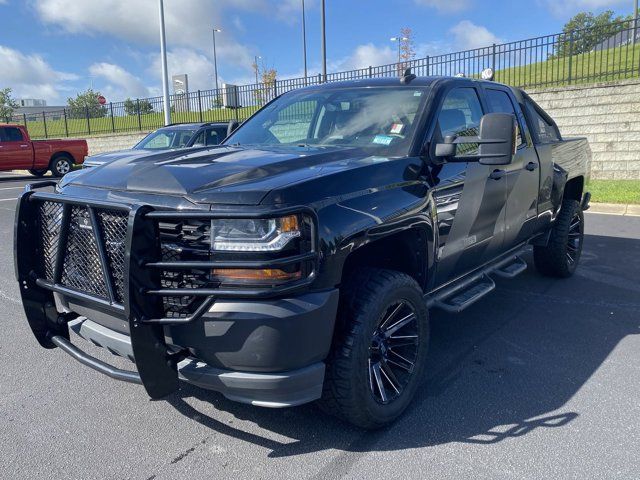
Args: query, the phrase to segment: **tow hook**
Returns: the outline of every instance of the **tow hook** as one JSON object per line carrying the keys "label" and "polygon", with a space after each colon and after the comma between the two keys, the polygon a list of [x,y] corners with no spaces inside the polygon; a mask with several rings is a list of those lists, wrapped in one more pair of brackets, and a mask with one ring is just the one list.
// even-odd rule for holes
{"label": "tow hook", "polygon": [[581,204],[581,207],[582,211],[585,211],[589,209],[590,207],[589,203],[591,198],[591,196],[590,192],[586,192],[583,197]]}

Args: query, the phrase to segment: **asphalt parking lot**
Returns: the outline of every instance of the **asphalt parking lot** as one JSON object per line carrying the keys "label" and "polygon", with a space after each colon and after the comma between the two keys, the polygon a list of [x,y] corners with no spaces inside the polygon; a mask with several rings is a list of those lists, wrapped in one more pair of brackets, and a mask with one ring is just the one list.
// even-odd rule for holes
{"label": "asphalt parking lot", "polygon": [[[2,363],[0,370],[0,479],[66,478],[200,479],[225,478],[345,478],[639,479],[640,471],[640,217],[587,214],[585,246],[581,265],[572,280],[552,280],[539,276],[532,267],[513,281],[499,280],[497,291],[459,316],[433,312],[429,374],[410,409],[394,426],[379,432],[364,432],[323,415],[314,405],[282,410],[268,410],[234,403],[215,393],[187,386],[164,401],[150,401],[142,387],[113,381],[75,362],[62,351],[40,349],[27,326],[14,278],[12,244],[15,201],[23,185],[34,178],[6,175],[0,178],[0,355]],[[128,369],[132,366],[83,343],[83,349]]]}

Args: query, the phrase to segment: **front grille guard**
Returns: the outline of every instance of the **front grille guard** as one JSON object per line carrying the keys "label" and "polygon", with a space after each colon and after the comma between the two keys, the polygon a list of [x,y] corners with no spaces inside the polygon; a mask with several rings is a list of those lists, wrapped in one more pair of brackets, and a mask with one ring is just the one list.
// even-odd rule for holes
{"label": "front grille guard", "polygon": [[[193,322],[205,314],[217,298],[269,298],[291,293],[307,286],[314,281],[318,258],[316,251],[281,259],[257,262],[201,261],[162,261],[157,219],[212,218],[255,218],[265,215],[285,215],[292,212],[304,213],[316,218],[312,209],[296,208],[251,212],[154,211],[151,207],[77,198],[36,190],[56,185],[52,180],[29,185],[19,199],[16,214],[14,234],[14,253],[16,274],[27,319],[36,338],[44,348],[53,348],[69,340],[68,321],[75,318],[76,314],[60,314],[55,307],[54,292],[64,295],[88,306],[125,318],[128,323],[134,359],[141,381],[151,398],[160,398],[176,390],[178,386],[177,363],[184,356],[169,351],[164,338],[163,325],[175,325]],[[160,271],[196,268],[270,268],[311,261],[310,273],[306,278],[290,284],[268,288],[221,289],[160,288]],[[87,209],[91,218],[106,287],[105,299],[61,284],[63,264],[72,206],[80,206]],[[63,207],[58,244],[51,280],[39,275],[39,236],[34,234],[38,227],[39,201],[59,202]],[[109,268],[109,253],[98,235],[104,226],[95,213],[101,210],[127,212],[124,272],[124,285],[118,285]],[[183,318],[165,317],[161,297],[182,295],[204,297],[203,301],[191,315]],[[124,294],[121,302],[119,296],[120,289]],[[318,245],[314,237],[313,244]]]}

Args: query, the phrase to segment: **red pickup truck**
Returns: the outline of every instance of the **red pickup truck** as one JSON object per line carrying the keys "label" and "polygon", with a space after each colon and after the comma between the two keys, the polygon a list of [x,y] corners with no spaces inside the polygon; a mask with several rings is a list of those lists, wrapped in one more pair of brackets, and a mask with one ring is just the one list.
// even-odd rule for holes
{"label": "red pickup truck", "polygon": [[44,140],[32,141],[25,127],[20,125],[1,124],[0,129],[0,171],[21,170],[27,170],[35,176],[43,176],[49,169],[54,176],[61,177],[72,170],[74,164],[82,164],[88,152],[86,140]]}

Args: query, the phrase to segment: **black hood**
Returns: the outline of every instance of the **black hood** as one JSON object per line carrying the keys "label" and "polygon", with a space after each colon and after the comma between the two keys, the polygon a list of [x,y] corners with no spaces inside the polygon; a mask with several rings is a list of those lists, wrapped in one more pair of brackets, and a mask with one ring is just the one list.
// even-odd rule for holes
{"label": "black hood", "polygon": [[137,149],[126,149],[128,150],[123,150],[101,153],[89,156],[85,158],[85,164],[89,163],[93,166],[95,166],[121,159],[130,159],[153,156],[174,150],[176,149],[157,149],[153,150]]}
{"label": "black hood", "polygon": [[255,148],[222,146],[195,151],[171,151],[144,156],[131,156],[73,174],[61,183],[63,187],[69,185],[121,191],[156,193],[181,196],[197,203],[215,203],[257,205],[273,189],[315,178],[319,176],[362,166],[361,160],[370,157],[360,149],[336,147],[313,148],[309,147],[293,147]]}

